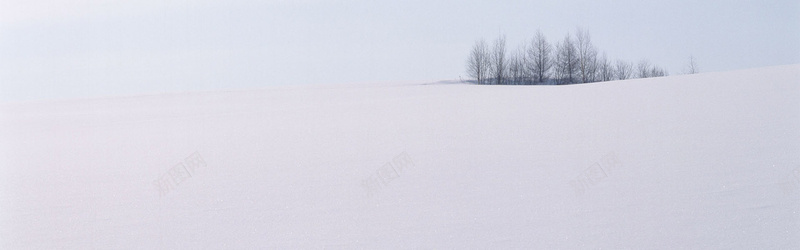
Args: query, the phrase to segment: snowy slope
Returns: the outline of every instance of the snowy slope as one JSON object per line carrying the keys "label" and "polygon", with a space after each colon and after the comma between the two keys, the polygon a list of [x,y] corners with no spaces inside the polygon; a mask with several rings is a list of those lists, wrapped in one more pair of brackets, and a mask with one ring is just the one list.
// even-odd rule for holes
{"label": "snowy slope", "polygon": [[567,248],[689,248],[800,249],[800,64],[740,71],[566,86],[483,86],[460,84],[422,84],[284,87],[250,91],[194,93],[0,105],[0,249],[183,248],[335,248],[517,248],[540,249]]}

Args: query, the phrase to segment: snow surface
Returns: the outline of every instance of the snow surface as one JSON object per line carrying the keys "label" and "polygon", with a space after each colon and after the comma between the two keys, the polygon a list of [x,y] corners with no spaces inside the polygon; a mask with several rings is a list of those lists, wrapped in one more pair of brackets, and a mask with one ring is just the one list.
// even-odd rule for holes
{"label": "snow surface", "polygon": [[10,104],[0,106],[0,249],[185,248],[303,248],[322,249],[353,248],[516,248],[539,249],[572,248],[625,248],[800,249],[800,64],[749,70],[566,86],[485,86],[462,84],[402,84],[283,87],[249,91],[209,92]]}

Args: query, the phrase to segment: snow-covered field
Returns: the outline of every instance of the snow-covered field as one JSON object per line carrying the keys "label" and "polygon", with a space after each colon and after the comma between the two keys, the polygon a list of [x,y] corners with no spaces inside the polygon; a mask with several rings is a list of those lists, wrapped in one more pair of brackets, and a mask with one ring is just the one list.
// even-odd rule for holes
{"label": "snow-covered field", "polygon": [[139,249],[356,248],[454,249],[475,248],[607,248],[800,249],[800,64],[740,71],[566,86],[484,86],[461,84],[395,84],[282,87],[250,91],[208,92],[0,105],[0,249],[84,249],[135,248]]}

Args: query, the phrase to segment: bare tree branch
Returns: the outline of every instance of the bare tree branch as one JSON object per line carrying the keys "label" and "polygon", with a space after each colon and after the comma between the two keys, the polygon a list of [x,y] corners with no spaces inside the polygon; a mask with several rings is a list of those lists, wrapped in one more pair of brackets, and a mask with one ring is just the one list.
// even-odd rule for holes
{"label": "bare tree branch", "polygon": [[503,84],[505,80],[507,72],[506,49],[505,50],[506,43],[505,36],[501,35],[495,41],[491,59],[492,65],[492,77],[494,77],[494,84]]}
{"label": "bare tree branch", "polygon": [[548,43],[541,31],[537,30],[537,32],[531,43],[531,45],[528,49],[528,59],[529,57],[528,68],[530,74],[533,78],[533,82],[542,83],[549,79],[550,75],[550,71],[553,65],[552,53],[553,49],[552,45]]}
{"label": "bare tree branch", "polygon": [[488,47],[485,40],[481,39],[475,43],[467,63],[467,72],[470,77],[476,80],[478,84],[485,84],[486,79],[489,73],[490,66],[490,57]]}
{"label": "bare tree branch", "polygon": [[577,50],[571,38],[571,34],[567,34],[560,44],[557,46],[556,69],[557,76],[559,84],[569,84],[576,83],[577,79],[576,77],[578,73],[578,59]]}
{"label": "bare tree branch", "polygon": [[619,59],[616,63],[615,68],[615,76],[617,80],[625,80],[630,78],[632,74],[632,66],[630,63],[620,60]]}

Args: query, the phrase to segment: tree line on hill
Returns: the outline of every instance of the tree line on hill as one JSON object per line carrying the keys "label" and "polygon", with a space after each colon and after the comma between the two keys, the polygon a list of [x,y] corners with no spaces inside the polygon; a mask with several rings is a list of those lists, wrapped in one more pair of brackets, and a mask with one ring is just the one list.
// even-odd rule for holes
{"label": "tree line on hill", "polygon": [[[605,53],[601,53],[591,42],[591,37],[588,32],[579,28],[574,36],[568,34],[559,42],[554,45],[548,42],[544,35],[539,30],[531,40],[512,53],[507,53],[505,36],[499,36],[490,47],[484,39],[478,40],[474,45],[467,61],[467,73],[474,82],[480,84],[498,85],[505,84],[510,85],[571,84],[667,76],[668,72],[659,66],[653,65],[648,60],[642,60],[635,64],[621,60],[611,61]],[[697,73],[697,68],[692,57],[690,63],[687,67],[687,73]]]}

